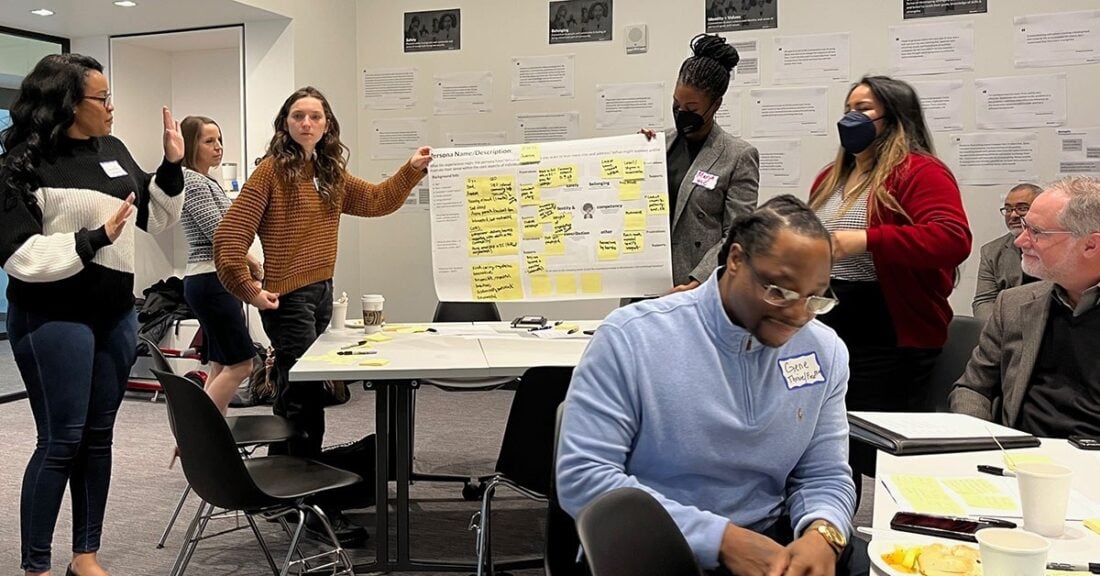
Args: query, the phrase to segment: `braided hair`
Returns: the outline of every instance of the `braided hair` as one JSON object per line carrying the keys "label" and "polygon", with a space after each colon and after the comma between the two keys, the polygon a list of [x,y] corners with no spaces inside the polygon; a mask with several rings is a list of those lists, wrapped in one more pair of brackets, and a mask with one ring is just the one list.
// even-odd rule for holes
{"label": "braided hair", "polygon": [[678,82],[702,90],[714,101],[722,97],[728,89],[733,70],[740,58],[736,48],[728,44],[725,38],[715,35],[699,34],[692,39],[690,43],[693,54],[682,63],[678,77]]}
{"label": "braided hair", "polygon": [[766,252],[771,248],[779,231],[786,228],[802,236],[824,239],[831,244],[831,235],[807,204],[793,195],[785,194],[768,200],[751,213],[737,217],[732,223],[724,243],[719,253],[718,266],[725,266],[733,243],[738,243],[742,248],[745,255],[749,257]]}

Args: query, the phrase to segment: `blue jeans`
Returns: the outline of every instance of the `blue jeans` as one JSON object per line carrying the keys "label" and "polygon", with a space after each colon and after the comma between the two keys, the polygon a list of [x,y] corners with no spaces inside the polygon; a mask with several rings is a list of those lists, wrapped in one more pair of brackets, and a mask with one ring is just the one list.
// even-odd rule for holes
{"label": "blue jeans", "polygon": [[75,553],[98,551],[111,474],[113,429],[129,373],[136,356],[137,316],[131,311],[109,325],[97,326],[76,322],[50,320],[11,303],[8,310],[8,330],[14,357],[27,390],[37,429],[37,444],[24,473],[21,497],[21,569],[32,571],[50,570],[52,539],[66,484],[70,485],[73,527],[72,548]]}

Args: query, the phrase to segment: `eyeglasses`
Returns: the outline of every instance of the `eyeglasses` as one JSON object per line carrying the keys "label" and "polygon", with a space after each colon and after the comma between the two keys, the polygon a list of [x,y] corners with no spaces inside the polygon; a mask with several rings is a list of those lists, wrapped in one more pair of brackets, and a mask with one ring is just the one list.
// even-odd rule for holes
{"label": "eyeglasses", "polygon": [[1024,231],[1032,240],[1037,242],[1051,235],[1070,235],[1075,234],[1071,231],[1065,230],[1042,230],[1028,223],[1025,218],[1021,218],[1021,223]]}
{"label": "eyeglasses", "polygon": [[1013,205],[1006,205],[1000,208],[999,211],[1002,215],[1008,216],[1009,212],[1014,212],[1021,217],[1027,214],[1030,208],[1030,204],[1026,203],[1020,203]]}
{"label": "eyeglasses", "polygon": [[104,107],[110,106],[112,101],[112,96],[109,92],[104,96],[83,96],[83,99],[87,99],[99,101]]}
{"label": "eyeglasses", "polygon": [[812,295],[804,297],[797,292],[771,284],[766,284],[760,277],[750,262],[746,258],[745,263],[756,282],[764,289],[763,301],[773,306],[784,308],[789,307],[804,299],[807,310],[814,315],[829,313],[839,302],[831,288],[826,289],[829,296],[822,296]]}

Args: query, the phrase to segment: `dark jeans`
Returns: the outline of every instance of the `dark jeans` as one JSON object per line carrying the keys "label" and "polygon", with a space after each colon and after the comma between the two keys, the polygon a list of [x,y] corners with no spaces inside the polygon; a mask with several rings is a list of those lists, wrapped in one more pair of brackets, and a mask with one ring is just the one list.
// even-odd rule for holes
{"label": "dark jeans", "polygon": [[[849,539],[849,543],[837,561],[835,568],[835,576],[867,576],[870,572],[870,562],[867,549],[867,544],[853,535]],[[785,546],[791,543],[794,539],[789,518],[784,517],[768,528],[760,533]],[[716,570],[708,571],[708,576],[731,576],[730,571],[723,566],[719,566]]]}
{"label": "dark jeans", "polygon": [[272,445],[269,454],[284,454],[315,459],[320,456],[325,429],[323,383],[319,381],[289,382],[289,371],[326,328],[332,316],[332,280],[327,280],[305,286],[289,293],[280,295],[278,309],[260,311],[262,322],[275,354],[275,374],[276,394],[272,412],[290,420],[303,434],[287,441],[284,445]]}
{"label": "dark jeans", "polygon": [[11,303],[8,309],[7,326],[14,357],[26,387],[37,430],[37,445],[25,469],[21,497],[21,568],[30,571],[50,570],[52,539],[66,484],[70,486],[73,528],[72,549],[77,553],[98,551],[111,475],[113,428],[130,370],[136,356],[137,321],[134,312],[129,312],[110,325],[95,327],[76,322],[50,321]]}

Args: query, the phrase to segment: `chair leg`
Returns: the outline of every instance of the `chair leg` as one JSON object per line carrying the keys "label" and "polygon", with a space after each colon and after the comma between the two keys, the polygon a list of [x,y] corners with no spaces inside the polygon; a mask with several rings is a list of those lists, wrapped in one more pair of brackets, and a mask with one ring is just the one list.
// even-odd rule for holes
{"label": "chair leg", "polygon": [[182,563],[176,576],[183,576],[197,546],[214,511],[214,505],[204,502],[200,507],[201,518],[197,528],[191,540],[189,549],[183,559]]}
{"label": "chair leg", "polygon": [[280,571],[275,564],[271,553],[252,515],[250,514],[244,514],[262,550],[274,576],[279,576]]}
{"label": "chair leg", "polygon": [[293,555],[297,549],[303,530],[304,532],[306,518],[303,510],[299,509],[299,522],[291,537],[289,548],[281,570],[278,576],[287,576],[292,563]]}
{"label": "chair leg", "polygon": [[172,529],[191,490],[189,483],[188,483],[180,497],[176,507],[157,544],[156,548],[159,549],[163,548]]}
{"label": "chair leg", "polygon": [[[335,557],[333,569],[333,574],[353,574],[353,565],[347,553],[342,547],[332,528],[327,516],[319,506],[315,505],[307,505],[308,509],[315,513],[330,539],[334,547],[332,553]],[[337,571],[335,564],[339,563],[341,570]]]}
{"label": "chair leg", "polygon": [[490,527],[491,501],[499,481],[494,477],[486,485],[482,498],[480,511],[478,512],[479,518],[478,528],[476,536],[477,570],[477,576],[487,575],[492,576],[493,572],[491,549]]}
{"label": "chair leg", "polygon": [[187,548],[191,545],[192,539],[197,529],[203,511],[206,503],[200,500],[200,503],[185,533],[183,541],[178,552],[172,568],[169,573],[170,576],[179,576],[184,556],[185,558]]}

